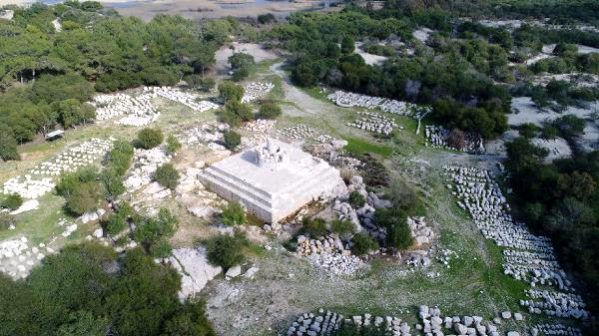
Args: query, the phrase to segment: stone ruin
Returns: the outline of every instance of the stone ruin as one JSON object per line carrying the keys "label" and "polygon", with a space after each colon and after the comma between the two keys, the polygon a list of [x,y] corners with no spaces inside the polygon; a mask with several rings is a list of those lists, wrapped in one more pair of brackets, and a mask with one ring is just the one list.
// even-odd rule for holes
{"label": "stone ruin", "polygon": [[244,151],[213,164],[205,169],[200,176],[202,182],[222,197],[230,201],[239,201],[252,213],[262,220],[270,223],[278,221],[292,214],[307,204],[322,197],[326,198],[344,192],[345,186],[338,171],[323,160],[316,158],[294,146],[271,138],[267,143]]}
{"label": "stone ruin", "polygon": [[356,128],[381,135],[390,136],[393,132],[398,126],[393,119],[384,116],[378,113],[374,112],[359,112],[357,113],[360,117],[353,121],[354,122],[347,123],[347,126]]}
{"label": "stone ruin", "polygon": [[285,128],[276,131],[278,134],[290,140],[304,140],[311,139],[315,138],[320,135],[320,132],[313,128],[304,124]]}
{"label": "stone ruin", "polygon": [[327,273],[335,275],[346,275],[353,274],[367,265],[358,257],[352,255],[350,250],[345,248],[344,244],[338,236],[334,235],[330,235],[313,239],[300,235],[297,239],[297,255],[303,257],[307,257],[310,262],[315,266],[326,271]]}
{"label": "stone ruin", "polygon": [[216,267],[212,266],[208,262],[203,248],[180,248],[172,250],[172,256],[163,259],[162,262],[169,264],[181,275],[181,288],[178,294],[179,299],[182,301],[197,294],[206,286],[207,282],[211,280],[223,271],[220,266]]}
{"label": "stone ruin", "polygon": [[215,122],[209,122],[211,123],[206,123],[199,126],[193,127],[186,130],[181,133],[176,137],[183,143],[189,145],[201,144],[216,143],[222,143],[224,138],[223,134],[230,129],[229,125],[225,123]]}
{"label": "stone ruin", "polygon": [[208,101],[202,100],[196,95],[190,92],[171,87],[144,87],[138,95],[121,93],[96,95],[91,103],[96,109],[96,119],[101,121],[119,117],[123,117],[116,121],[120,125],[140,127],[147,125],[157,120],[160,114],[153,103],[153,98],[160,97],[185,105],[195,111],[203,112],[218,108],[218,105]]}
{"label": "stone ruin", "polygon": [[449,144],[448,139],[451,133],[451,131],[440,126],[428,125],[425,128],[425,140],[426,138],[425,146],[435,148],[439,148],[460,151],[475,154],[480,154],[485,153],[484,140],[480,135],[469,132],[465,132],[464,146],[461,148],[456,148]]}
{"label": "stone ruin", "polygon": [[336,91],[332,94],[328,95],[328,99],[334,102],[339,106],[344,107],[361,107],[369,109],[373,109],[377,108],[385,112],[399,115],[410,116],[414,114],[416,105],[401,101],[386,98],[369,96],[350,92]]}
{"label": "stone ruin", "polygon": [[306,313],[299,316],[291,325],[287,330],[287,332],[279,335],[296,336],[300,336],[304,335],[313,336],[326,336],[331,335],[333,331],[338,330],[344,323],[356,325],[358,328],[371,325],[385,329],[393,336],[410,336],[410,327],[407,322],[402,321],[400,318],[388,316],[373,316],[370,314],[357,315],[348,317],[332,312],[320,309],[317,314],[311,313]]}
{"label": "stone ruin", "polygon": [[26,199],[36,199],[53,190],[55,186],[55,181],[63,172],[73,172],[81,168],[92,164],[103,158],[110,149],[112,145],[112,139],[102,139],[92,138],[90,140],[68,148],[48,161],[42,162],[23,175],[14,177],[6,181],[3,186],[2,191],[5,194],[17,194]]}
{"label": "stone ruin", "polygon": [[[417,330],[421,330],[427,335],[444,335],[444,333],[450,333],[460,335],[470,335],[474,336],[478,335],[485,336],[500,336],[499,329],[495,322],[500,322],[497,318],[496,321],[484,321],[483,317],[479,316],[447,316],[443,317],[439,308],[422,305],[419,308],[418,316],[421,322],[415,326]],[[520,335],[516,332],[511,332],[507,335]]]}
{"label": "stone ruin", "polygon": [[469,212],[475,223],[485,238],[493,240],[499,246],[504,248],[504,258],[503,263],[504,273],[529,283],[533,289],[527,290],[527,296],[531,299],[520,301],[521,306],[526,307],[531,314],[545,314],[553,317],[583,319],[590,319],[590,313],[586,310],[586,306],[581,297],[576,294],[571,282],[557,261],[549,238],[532,234],[525,225],[514,221],[510,213],[510,208],[498,185],[493,179],[488,171],[475,168],[452,166],[445,166],[445,172],[455,184],[447,186],[458,199],[458,206]]}
{"label": "stone ruin", "polygon": [[241,100],[242,103],[250,103],[265,96],[269,92],[274,88],[274,84],[266,82],[249,82],[244,88],[245,92]]}

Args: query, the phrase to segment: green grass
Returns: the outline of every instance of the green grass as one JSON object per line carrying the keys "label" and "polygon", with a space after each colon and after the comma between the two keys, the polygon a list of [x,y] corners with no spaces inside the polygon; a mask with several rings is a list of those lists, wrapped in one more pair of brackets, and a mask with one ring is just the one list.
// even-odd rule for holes
{"label": "green grass", "polygon": [[344,137],[345,140],[348,141],[348,145],[345,148],[348,152],[356,155],[371,154],[377,154],[385,158],[391,156],[393,153],[393,148],[389,146],[376,144],[360,138],[350,137]]}

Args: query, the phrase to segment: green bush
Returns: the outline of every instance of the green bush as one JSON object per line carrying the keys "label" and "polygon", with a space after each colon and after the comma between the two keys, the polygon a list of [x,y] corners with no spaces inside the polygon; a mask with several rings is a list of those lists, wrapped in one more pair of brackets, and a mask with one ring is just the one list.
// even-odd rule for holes
{"label": "green bush", "polygon": [[134,154],[134,148],[130,143],[120,140],[114,142],[112,150],[108,153],[107,158],[107,167],[113,169],[116,174],[120,175],[124,175],[129,168]]}
{"label": "green bush", "polygon": [[220,114],[221,120],[226,123],[233,127],[239,127],[243,122],[252,120],[253,118],[251,107],[247,104],[242,103],[238,101],[228,101],[225,105]]}
{"label": "green bush", "polygon": [[325,220],[320,218],[314,218],[310,219],[306,217],[303,221],[303,231],[312,238],[317,238],[326,235],[327,231],[326,224]]}
{"label": "green bush", "polygon": [[137,142],[138,146],[144,149],[151,149],[156,147],[161,144],[163,140],[163,134],[159,129],[145,128],[138,132]]}
{"label": "green bush", "polygon": [[116,173],[116,170],[112,169],[105,169],[100,176],[100,180],[102,184],[105,195],[107,199],[114,200],[118,196],[124,193],[127,190],[123,184],[122,176]]}
{"label": "green bush", "polygon": [[526,138],[530,139],[536,137],[540,130],[540,129],[537,125],[530,123],[525,123],[520,126],[519,131],[520,135]]}
{"label": "green bush", "polygon": [[204,92],[210,92],[214,87],[216,83],[213,77],[205,77],[198,75],[190,75],[183,78],[187,82],[190,87],[198,90]]}
{"label": "green bush", "polygon": [[370,252],[375,251],[379,248],[378,244],[369,234],[362,232],[355,234],[352,238],[352,245],[351,249],[353,254],[358,255],[364,255]]}
{"label": "green bush", "polygon": [[231,130],[224,133],[224,144],[227,149],[231,150],[235,150],[241,143],[241,137],[237,132]]}
{"label": "green bush", "polygon": [[19,160],[20,156],[17,149],[17,141],[15,138],[14,133],[12,129],[6,125],[0,123],[0,160],[6,161],[11,160]]}
{"label": "green bush", "polygon": [[341,236],[346,236],[350,235],[354,233],[356,229],[355,225],[351,221],[343,220],[334,220],[331,224],[331,231]]}
{"label": "green bush", "polygon": [[349,200],[350,206],[351,204],[353,208],[360,208],[364,206],[366,202],[366,200],[362,194],[361,194],[357,191],[352,191],[349,196]]}
{"label": "green bush", "polygon": [[245,67],[243,67],[233,70],[233,72],[231,78],[233,81],[237,82],[241,81],[249,76],[249,69]]}
{"label": "green bush", "polygon": [[261,24],[267,24],[272,22],[276,22],[276,20],[275,16],[271,13],[266,13],[268,14],[261,14],[257,16],[257,21]]}
{"label": "green bush", "polygon": [[16,221],[14,217],[8,213],[2,212],[0,212],[0,231],[6,230],[10,228],[10,226],[12,226],[16,225]]}
{"label": "green bush", "polygon": [[240,101],[244,94],[244,88],[241,86],[231,82],[225,81],[218,85],[219,96],[225,103],[233,101],[238,102]]}
{"label": "green bush", "polygon": [[163,240],[172,236],[176,230],[178,223],[177,219],[167,209],[161,208],[157,216],[150,218],[145,218],[137,216],[134,220],[136,227],[134,234],[134,239],[143,246],[146,252],[150,254],[157,249],[159,250]]}
{"label": "green bush", "polygon": [[18,194],[11,194],[4,199],[0,205],[0,207],[5,208],[11,210],[15,210],[19,208],[23,203],[23,201],[22,197]]}
{"label": "green bush", "polygon": [[223,224],[230,226],[243,225],[246,219],[245,215],[245,211],[242,205],[238,202],[229,202],[222,212],[220,216]]}
{"label": "green bush", "polygon": [[231,267],[244,262],[245,258],[243,251],[245,246],[247,246],[247,240],[240,234],[236,233],[234,236],[226,235],[218,235],[204,242],[205,247],[206,245],[207,258],[210,263],[216,266],[221,266],[225,271]]}
{"label": "green bush", "polygon": [[275,119],[279,117],[282,113],[282,110],[280,106],[272,102],[266,102],[262,104],[261,103],[257,117],[257,118],[262,119]]}
{"label": "green bush", "polygon": [[375,215],[375,221],[377,225],[385,228],[387,232],[387,242],[386,240],[387,247],[395,248],[399,250],[404,250],[410,247],[413,243],[413,239],[411,231],[407,223],[407,215],[401,208],[392,208],[390,209],[378,209]]}
{"label": "green bush", "polygon": [[96,210],[101,199],[102,193],[98,183],[96,182],[85,182],[77,185],[66,198],[65,208],[75,215],[82,215],[85,213]]}
{"label": "green bush", "polygon": [[181,144],[175,136],[171,135],[169,135],[166,141],[167,145],[166,149],[170,154],[174,154],[175,153],[180,149],[182,145]]}
{"label": "green bush", "polygon": [[177,186],[179,181],[179,174],[172,164],[166,163],[161,166],[157,168],[153,176],[154,180],[164,187],[174,190]]}

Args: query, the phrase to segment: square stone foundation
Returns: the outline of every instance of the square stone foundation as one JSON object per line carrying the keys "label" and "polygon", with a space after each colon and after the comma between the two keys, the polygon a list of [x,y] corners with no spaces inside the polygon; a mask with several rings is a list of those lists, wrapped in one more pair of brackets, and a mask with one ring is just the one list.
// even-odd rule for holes
{"label": "square stone foundation", "polygon": [[243,204],[249,212],[266,222],[276,222],[292,214],[307,204],[322,197],[330,197],[344,192],[346,187],[340,176],[339,171],[324,161],[311,155],[292,145],[273,139],[268,139],[266,143],[231,156],[208,167],[199,175],[201,181],[220,196],[230,201],[237,201]]}

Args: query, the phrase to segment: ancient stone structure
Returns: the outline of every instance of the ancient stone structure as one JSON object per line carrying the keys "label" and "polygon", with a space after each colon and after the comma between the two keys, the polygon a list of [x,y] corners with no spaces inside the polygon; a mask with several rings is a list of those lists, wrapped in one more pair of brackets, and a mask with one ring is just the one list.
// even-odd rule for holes
{"label": "ancient stone structure", "polygon": [[344,191],[345,186],[338,171],[323,160],[316,158],[289,144],[269,138],[265,143],[232,156],[214,164],[204,170],[200,177],[201,181],[222,197],[229,200],[242,202],[248,210],[259,218],[267,222],[275,222],[290,215],[308,203],[322,197],[332,196]]}

